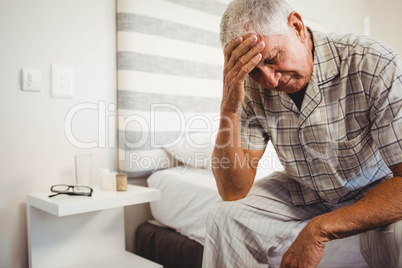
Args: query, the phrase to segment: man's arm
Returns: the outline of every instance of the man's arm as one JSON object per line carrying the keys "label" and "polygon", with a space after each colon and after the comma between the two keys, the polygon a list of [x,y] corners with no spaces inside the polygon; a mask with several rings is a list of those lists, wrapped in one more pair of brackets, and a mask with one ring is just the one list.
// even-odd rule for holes
{"label": "man's arm", "polygon": [[284,255],[282,259],[281,267],[316,267],[321,259],[325,242],[335,239],[339,239],[388,225],[396,222],[402,220],[402,163],[391,167],[394,177],[379,184],[367,193],[362,199],[351,205],[341,208],[329,213],[313,218],[300,233],[289,249]]}
{"label": "man's arm", "polygon": [[316,224],[323,232],[326,237],[330,240],[342,238],[369,230],[389,225],[402,219],[402,163],[395,166],[390,167],[393,173],[394,177],[379,184],[370,191],[360,200],[354,204],[323,215],[314,220],[313,224]]}
{"label": "man's arm", "polygon": [[237,115],[229,116],[222,116],[219,129],[219,133],[217,137],[216,143],[213,154],[213,159],[218,159],[215,164],[212,164],[212,168],[216,181],[219,193],[223,200],[228,201],[238,200],[246,196],[253,184],[259,159],[261,158],[264,152],[263,150],[243,150],[241,145],[240,134]]}
{"label": "man's arm", "polygon": [[264,151],[251,151],[243,150],[241,144],[239,125],[239,108],[244,101],[245,90],[244,89],[244,81],[247,76],[261,60],[261,52],[265,46],[264,42],[259,42],[256,35],[249,34],[243,37],[238,37],[229,43],[224,50],[223,94],[221,106],[221,119],[215,147],[213,154],[212,169],[216,180],[219,193],[223,200],[236,200],[245,197],[249,191],[253,183],[256,171],[256,167],[250,160],[258,161],[261,157]]}

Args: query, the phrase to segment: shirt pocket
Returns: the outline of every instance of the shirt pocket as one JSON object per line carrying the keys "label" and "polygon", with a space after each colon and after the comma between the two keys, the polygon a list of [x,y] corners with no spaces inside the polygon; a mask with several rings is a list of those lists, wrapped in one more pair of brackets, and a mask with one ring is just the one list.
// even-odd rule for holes
{"label": "shirt pocket", "polygon": [[337,156],[339,170],[337,172],[343,180],[348,181],[361,174],[365,170],[369,170],[377,166],[377,156],[378,152],[370,133],[370,127],[368,127],[356,137],[350,140],[338,142],[334,149]]}

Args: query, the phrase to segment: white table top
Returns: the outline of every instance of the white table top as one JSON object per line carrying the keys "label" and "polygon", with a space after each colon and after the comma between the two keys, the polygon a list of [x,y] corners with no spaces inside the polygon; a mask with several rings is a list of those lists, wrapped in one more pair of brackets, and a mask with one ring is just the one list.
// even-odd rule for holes
{"label": "white table top", "polygon": [[66,216],[112,208],[138,204],[160,200],[161,198],[161,194],[160,190],[140,186],[128,185],[127,187],[127,191],[115,192],[117,191],[105,191],[98,187],[92,187],[94,191],[91,197],[83,196],[79,196],[59,195],[51,198],[47,197],[52,193],[49,191],[37,193],[32,193],[27,195],[27,204],[47,212],[56,216]]}

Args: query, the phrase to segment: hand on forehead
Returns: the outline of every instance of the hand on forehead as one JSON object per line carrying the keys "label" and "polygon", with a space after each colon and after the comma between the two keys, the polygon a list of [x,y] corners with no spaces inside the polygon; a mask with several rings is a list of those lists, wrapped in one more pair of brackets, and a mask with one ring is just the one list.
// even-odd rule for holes
{"label": "hand on forehead", "polygon": [[254,33],[248,33],[246,34],[245,34],[241,36],[242,40],[243,41],[251,37],[252,36],[256,36],[257,38],[256,44],[257,43],[261,40],[260,39],[259,35],[258,35]]}
{"label": "hand on forehead", "polygon": [[258,41],[260,39],[258,35],[254,33],[248,33],[244,35],[242,35],[242,37],[244,40],[252,36],[253,35],[255,35],[257,38]]}

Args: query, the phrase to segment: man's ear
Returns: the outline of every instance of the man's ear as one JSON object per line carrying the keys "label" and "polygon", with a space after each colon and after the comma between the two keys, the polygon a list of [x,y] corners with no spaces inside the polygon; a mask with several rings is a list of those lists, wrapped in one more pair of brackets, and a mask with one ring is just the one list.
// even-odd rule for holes
{"label": "man's ear", "polygon": [[305,42],[308,37],[306,31],[302,18],[299,13],[295,12],[293,12],[289,15],[288,20],[288,24],[289,28],[291,31],[295,31],[299,39],[303,42]]}

